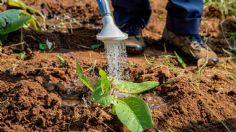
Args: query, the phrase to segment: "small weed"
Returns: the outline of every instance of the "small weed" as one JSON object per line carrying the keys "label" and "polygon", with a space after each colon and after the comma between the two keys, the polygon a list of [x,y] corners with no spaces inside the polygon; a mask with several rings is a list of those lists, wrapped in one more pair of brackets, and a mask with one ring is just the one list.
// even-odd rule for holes
{"label": "small weed", "polygon": [[168,66],[169,66],[171,70],[175,72],[177,70],[175,65],[173,63],[169,63]]}
{"label": "small weed", "polygon": [[96,44],[92,44],[91,47],[90,45],[91,49],[98,49],[102,47],[103,45],[100,43]]}
{"label": "small weed", "polygon": [[183,68],[185,69],[187,66],[183,59],[176,53],[178,52],[174,52],[175,56],[176,56],[177,60],[182,67]]}
{"label": "small weed", "polygon": [[163,65],[167,65],[166,66],[170,67],[171,70],[175,72],[177,69],[175,65],[176,64],[173,64],[171,60],[172,58],[176,58],[176,56],[168,55],[163,55],[159,57],[163,58]]}
{"label": "small weed", "polygon": [[61,54],[57,54],[57,57],[61,64],[65,67],[66,66],[66,62],[64,58]]}
{"label": "small weed", "polygon": [[173,132],[175,131],[171,128],[170,127],[169,132]]}
{"label": "small weed", "polygon": [[96,64],[97,66],[97,61],[95,60],[92,66],[89,68],[89,72],[93,74],[95,72]]}
{"label": "small weed", "polygon": [[26,58],[26,52],[25,51],[20,53],[19,53],[16,55],[18,59],[23,60]]}
{"label": "small weed", "polygon": [[146,61],[149,65],[153,65],[155,63],[156,59],[156,57],[154,56],[147,57],[145,53],[144,56],[144,57]]}
{"label": "small weed", "polygon": [[226,33],[226,34],[233,37],[234,36],[236,36],[236,32],[230,32]]}
{"label": "small weed", "polygon": [[211,6],[219,10],[224,18],[226,16],[236,15],[236,4],[235,0],[204,0],[205,7],[206,6]]}
{"label": "small weed", "polygon": [[236,58],[236,54],[233,52],[223,49],[224,52],[229,55],[228,61],[230,62]]}

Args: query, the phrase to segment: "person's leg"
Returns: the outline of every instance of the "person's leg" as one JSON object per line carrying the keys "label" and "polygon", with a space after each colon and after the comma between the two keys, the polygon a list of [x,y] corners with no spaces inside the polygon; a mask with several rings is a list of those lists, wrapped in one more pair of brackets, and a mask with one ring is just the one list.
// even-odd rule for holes
{"label": "person's leg", "polygon": [[151,14],[151,9],[150,5],[149,0],[112,0],[112,4],[114,9],[114,14],[115,20],[117,25],[120,26],[124,24],[128,23],[134,19],[143,19],[145,25],[147,24]]}
{"label": "person's leg", "polygon": [[166,8],[168,12],[167,16],[166,27],[163,33],[163,38],[167,43],[172,44],[176,46],[182,50],[184,52],[188,54],[194,58],[198,61],[198,66],[205,64],[207,60],[209,64],[215,64],[219,61],[217,56],[214,51],[211,50],[208,46],[203,43],[202,39],[199,34],[199,28],[201,23],[201,19],[203,10],[203,0],[169,0],[169,1]]}
{"label": "person's leg", "polygon": [[203,10],[203,0],[169,0],[169,1],[166,8],[168,12],[167,17],[166,28],[170,31],[177,34],[183,35],[198,34],[201,21],[202,14]]}
{"label": "person's leg", "polygon": [[116,23],[121,30],[129,35],[128,39],[125,42],[127,50],[128,53],[137,54],[138,54],[143,52],[145,48],[145,44],[143,39],[142,36],[141,30],[147,25],[151,14],[151,9],[150,5],[149,0],[112,0],[112,4],[114,8],[114,16]]}

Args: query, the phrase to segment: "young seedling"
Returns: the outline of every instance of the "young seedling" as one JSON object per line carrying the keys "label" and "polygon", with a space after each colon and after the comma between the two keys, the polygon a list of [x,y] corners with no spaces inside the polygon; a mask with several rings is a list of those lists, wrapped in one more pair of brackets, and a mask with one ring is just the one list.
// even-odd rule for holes
{"label": "young seedling", "polygon": [[61,64],[65,67],[66,66],[66,62],[64,58],[61,54],[57,54],[57,57]]}
{"label": "young seedling", "polygon": [[187,66],[183,59],[178,55],[176,51],[174,53],[177,59],[177,60],[182,67],[183,68],[185,69]]}
{"label": "young seedling", "polygon": [[171,61],[172,58],[176,58],[176,56],[168,55],[164,55],[166,54],[162,55],[159,57],[163,59],[163,65],[165,65],[169,67],[173,72],[176,72],[177,68],[176,69],[175,63],[174,65]]}
{"label": "young seedling", "polygon": [[153,65],[155,63],[156,59],[157,58],[153,56],[147,57],[145,53],[144,56],[145,59],[148,64],[149,65]]}
{"label": "young seedling", "polygon": [[130,97],[119,98],[112,94],[113,89],[120,90],[118,91],[129,93],[141,93],[148,90],[152,89],[158,86],[159,84],[158,82],[154,82],[154,81],[139,83],[135,83],[124,81],[116,81],[115,83],[110,81],[107,76],[106,72],[100,69],[99,74],[101,77],[96,83],[94,86],[90,84],[89,80],[86,77],[83,73],[83,71],[79,63],[77,63],[76,67],[78,75],[80,80],[85,86],[91,90],[91,100],[96,103],[103,106],[111,106],[112,108],[112,113],[118,117],[119,119],[130,131],[135,132],[141,132],[145,130],[146,129],[151,128],[153,127],[153,123],[150,110],[148,106],[143,100],[139,98],[134,96]]}
{"label": "young seedling", "polygon": [[20,53],[19,53],[16,55],[18,59],[23,60],[26,58],[26,52],[25,51]]}

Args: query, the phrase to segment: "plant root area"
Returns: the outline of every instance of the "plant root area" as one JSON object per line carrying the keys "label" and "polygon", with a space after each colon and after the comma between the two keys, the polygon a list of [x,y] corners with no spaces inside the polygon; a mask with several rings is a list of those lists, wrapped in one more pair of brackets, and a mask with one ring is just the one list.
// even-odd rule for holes
{"label": "plant root area", "polygon": [[[102,107],[92,103],[90,100],[90,91],[82,85],[77,76],[75,66],[76,62],[80,62],[83,68],[85,73],[92,82],[98,78],[98,69],[107,69],[106,55],[103,47],[97,48],[93,48],[102,43],[96,40],[96,35],[100,30],[102,26],[98,8],[95,0],[25,0],[25,2],[43,12],[47,18],[47,31],[37,33],[32,29],[26,29],[13,33],[8,36],[8,41],[4,43],[0,57],[0,131],[128,131],[111,112],[110,108]],[[127,70],[130,74],[130,81],[138,82],[147,81],[158,81],[162,84],[151,91],[138,95],[146,101],[151,110],[154,123],[154,128],[145,131],[173,132],[176,131],[222,132],[229,131],[236,131],[236,60],[232,57],[230,58],[222,49],[228,50],[227,36],[222,32],[226,31],[231,32],[236,31],[235,17],[230,17],[222,20],[217,17],[217,11],[211,9],[206,9],[202,23],[201,29],[201,33],[205,38],[211,48],[219,54],[220,58],[220,62],[214,67],[202,67],[198,69],[195,63],[184,58],[187,64],[187,68],[183,69],[174,56],[174,49],[160,41],[162,31],[165,25],[166,16],[165,5],[167,1],[156,0],[152,1],[153,13],[149,25],[144,31],[144,37],[148,47],[142,55],[129,55],[129,67]],[[49,50],[43,51],[39,50],[39,44],[47,41],[53,42],[53,48]],[[57,57],[58,53],[65,58],[65,64],[62,64]],[[25,60],[19,59],[19,53],[25,52]],[[176,50],[180,56],[185,57],[180,51]],[[24,43],[20,43],[23,35]]]}

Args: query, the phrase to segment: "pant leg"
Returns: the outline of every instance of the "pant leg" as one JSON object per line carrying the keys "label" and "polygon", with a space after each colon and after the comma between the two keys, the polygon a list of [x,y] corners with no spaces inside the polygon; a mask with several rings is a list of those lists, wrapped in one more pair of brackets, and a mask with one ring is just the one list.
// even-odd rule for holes
{"label": "pant leg", "polygon": [[128,22],[133,19],[139,19],[139,18],[143,20],[145,24],[143,25],[147,25],[149,19],[151,15],[151,7],[149,1],[150,0],[112,0],[112,4],[114,8],[114,14],[115,20],[117,25],[120,26],[127,23]]}
{"label": "pant leg", "polygon": [[181,35],[185,35],[198,34],[201,21],[202,14],[203,10],[203,0],[169,0],[169,1],[166,8],[168,12],[166,25],[167,29],[177,34]]}

